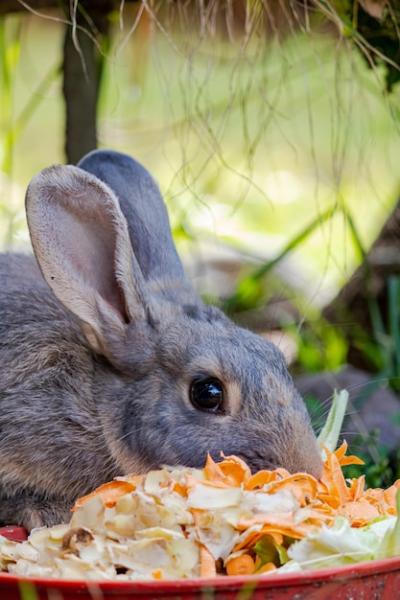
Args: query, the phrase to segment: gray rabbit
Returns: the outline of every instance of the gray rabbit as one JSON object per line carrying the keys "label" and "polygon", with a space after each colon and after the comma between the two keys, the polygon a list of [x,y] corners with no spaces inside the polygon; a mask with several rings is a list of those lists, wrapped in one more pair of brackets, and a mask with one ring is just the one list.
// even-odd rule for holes
{"label": "gray rabbit", "polygon": [[35,257],[10,254],[0,256],[0,524],[23,524],[27,529],[68,520],[70,508],[77,496],[122,473],[148,470],[164,464],[202,466],[208,451],[217,460],[222,452],[243,457],[254,470],[282,466],[291,471],[305,470],[318,477],[322,466],[307,411],[290,378],[280,351],[262,338],[233,324],[219,309],[203,304],[186,278],[172,240],[167,212],[155,182],[144,168],[128,156],[111,151],[95,151],[84,158],[78,166],[55,166],[45,169],[30,182],[26,198],[27,217]]}

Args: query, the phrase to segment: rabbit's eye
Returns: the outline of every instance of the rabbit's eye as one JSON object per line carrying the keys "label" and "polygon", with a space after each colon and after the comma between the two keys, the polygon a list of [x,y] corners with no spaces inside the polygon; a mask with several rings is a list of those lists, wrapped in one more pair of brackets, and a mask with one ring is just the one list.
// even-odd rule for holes
{"label": "rabbit's eye", "polygon": [[194,407],[195,407],[201,410],[215,413],[220,412],[223,410],[224,389],[222,384],[218,379],[209,377],[210,378],[195,379],[192,383],[190,389],[190,399]]}

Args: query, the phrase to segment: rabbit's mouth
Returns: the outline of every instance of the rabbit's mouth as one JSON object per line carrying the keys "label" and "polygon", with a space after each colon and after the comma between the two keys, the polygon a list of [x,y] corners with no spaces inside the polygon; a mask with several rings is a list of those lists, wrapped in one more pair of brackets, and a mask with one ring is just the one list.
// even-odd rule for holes
{"label": "rabbit's mouth", "polygon": [[280,461],[273,457],[272,456],[264,455],[256,450],[252,451],[240,452],[236,453],[236,455],[247,463],[253,473],[262,469],[271,470],[283,466]]}
{"label": "rabbit's mouth", "polygon": [[[307,467],[302,464],[297,467],[296,462],[290,459],[290,457],[286,460],[282,456],[279,458],[269,454],[264,455],[260,452],[256,450],[245,451],[236,453],[236,455],[245,461],[253,472],[261,470],[273,470],[279,468],[287,469],[289,472],[306,471],[318,479],[320,475],[320,462],[317,458],[314,462],[310,460],[307,461]],[[301,463],[301,459],[299,456],[299,460]]]}

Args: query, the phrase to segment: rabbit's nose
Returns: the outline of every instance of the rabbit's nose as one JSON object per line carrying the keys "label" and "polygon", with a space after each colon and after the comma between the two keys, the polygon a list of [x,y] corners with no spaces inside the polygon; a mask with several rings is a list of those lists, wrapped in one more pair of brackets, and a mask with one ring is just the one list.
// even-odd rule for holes
{"label": "rabbit's nose", "polygon": [[290,473],[306,472],[318,479],[322,476],[323,464],[321,454],[321,450],[310,424],[300,419],[293,419],[290,424],[292,426],[287,430],[286,435],[282,435],[281,440],[282,446],[277,449],[280,455],[282,464]]}
{"label": "rabbit's nose", "polygon": [[318,479],[321,477],[323,468],[323,463],[320,449],[314,436],[314,433],[309,435],[305,435],[297,444],[292,457],[293,463],[293,467],[288,469],[292,472],[306,472]]}
{"label": "rabbit's nose", "polygon": [[316,479],[320,479],[322,475],[323,467],[323,463],[318,450],[318,454],[316,454],[312,457],[309,457],[306,464],[306,470],[309,474],[313,475]]}

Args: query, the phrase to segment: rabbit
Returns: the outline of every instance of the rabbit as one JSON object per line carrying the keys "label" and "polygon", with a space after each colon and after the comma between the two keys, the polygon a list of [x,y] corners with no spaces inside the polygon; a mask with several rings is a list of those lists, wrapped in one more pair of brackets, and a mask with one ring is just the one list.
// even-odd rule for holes
{"label": "rabbit", "polygon": [[305,405],[295,388],[280,350],[262,337],[235,325],[220,309],[203,303],[186,277],[173,242],[167,211],[155,181],[138,162],[126,155],[109,150],[96,150],[85,157],[77,166],[59,165],[43,169],[29,184],[26,196],[26,213],[34,255],[0,254],[0,523],[21,525],[28,529],[70,521],[70,509],[77,497],[123,473],[144,472],[165,465],[203,467],[208,452],[217,461],[222,453],[242,457],[253,470],[284,467],[290,471],[306,471],[318,478],[322,468],[320,453]]}

